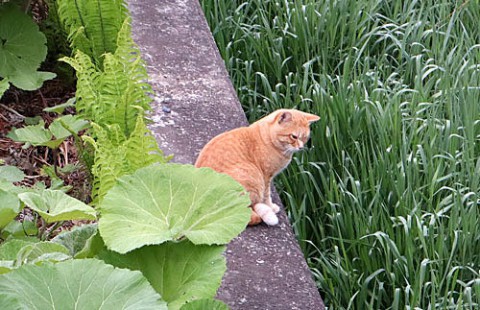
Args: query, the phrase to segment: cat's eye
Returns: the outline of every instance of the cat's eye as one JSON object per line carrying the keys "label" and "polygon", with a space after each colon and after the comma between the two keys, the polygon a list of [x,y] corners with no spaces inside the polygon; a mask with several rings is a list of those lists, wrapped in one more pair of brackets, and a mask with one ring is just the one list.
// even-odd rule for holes
{"label": "cat's eye", "polygon": [[298,136],[294,134],[291,134],[291,138],[295,140],[299,139],[298,138]]}

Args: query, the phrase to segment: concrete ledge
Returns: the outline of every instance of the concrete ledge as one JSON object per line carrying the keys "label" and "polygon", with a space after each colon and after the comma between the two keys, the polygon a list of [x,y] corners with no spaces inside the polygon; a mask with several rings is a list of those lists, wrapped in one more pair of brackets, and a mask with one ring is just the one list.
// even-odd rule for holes
{"label": "concrete ledge", "polygon": [[[129,6],[132,16],[133,35],[142,52],[143,57],[147,61],[150,81],[156,93],[152,116],[153,123],[150,127],[162,149],[167,154],[174,153],[174,162],[193,163],[202,147],[214,136],[229,129],[247,125],[247,121],[214,42],[200,6],[196,0],[129,0]],[[276,227],[261,225],[248,229],[227,246],[227,271],[217,295],[233,309],[324,309],[323,303],[287,219],[285,212],[280,212],[280,225]],[[278,195],[274,195],[274,200],[279,204]]]}

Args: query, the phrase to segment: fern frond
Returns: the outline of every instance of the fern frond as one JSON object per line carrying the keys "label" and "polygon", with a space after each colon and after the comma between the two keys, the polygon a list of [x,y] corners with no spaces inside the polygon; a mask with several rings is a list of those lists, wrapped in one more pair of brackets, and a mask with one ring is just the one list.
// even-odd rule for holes
{"label": "fern frond", "polygon": [[115,55],[123,65],[125,71],[133,82],[134,88],[133,86],[129,93],[132,104],[140,107],[145,110],[149,110],[151,100],[150,95],[154,93],[148,81],[148,74],[146,68],[146,64],[141,57],[139,48],[132,39],[131,30],[130,18],[126,18],[118,34],[117,43],[117,48]]}
{"label": "fern frond", "polygon": [[[109,54],[105,54],[104,69],[101,80],[102,102],[102,110],[106,110],[105,118],[105,122],[109,124],[119,124],[127,136],[134,130],[136,118],[140,111],[136,107],[136,100],[132,96],[139,87],[135,83],[125,70],[125,65],[122,63],[120,58],[115,55]],[[140,93],[140,97],[144,95],[144,93]]]}
{"label": "fern frond", "polygon": [[137,169],[143,167],[156,163],[165,163],[169,161],[170,157],[165,157],[163,152],[160,149],[156,140],[146,126],[143,117],[138,116],[135,128],[128,140],[125,140],[126,152],[129,163]]}
{"label": "fern frond", "polygon": [[114,54],[106,53],[104,61],[104,70],[99,70],[88,55],[78,50],[74,58],[62,58],[62,60],[70,64],[77,72],[77,112],[84,118],[103,125],[119,125],[123,132],[128,137],[135,127],[136,120],[138,115],[143,115],[143,110],[149,109],[151,86],[145,82],[147,75],[138,51],[135,47],[123,47]]}
{"label": "fern frond", "polygon": [[97,140],[89,139],[88,141],[95,147],[95,160],[91,170],[94,177],[92,191],[93,203],[96,204],[100,202],[111,187],[115,185],[117,179],[121,176],[132,173],[138,169],[156,163],[166,163],[170,158],[165,158],[162,151],[158,147],[156,141],[144,124],[143,118],[140,114],[137,118],[135,129],[127,139],[118,125],[114,125],[103,128],[96,124],[92,125],[97,135]]}
{"label": "fern frond", "polygon": [[131,173],[140,168],[155,163],[164,163],[170,159],[165,158],[156,141],[144,124],[144,110],[150,109],[152,87],[147,83],[148,77],[144,62],[140,56],[140,51],[131,38],[130,19],[125,17],[123,1],[115,0],[96,0],[92,1],[82,0],[58,0],[58,12],[62,22],[68,30],[71,43],[76,51],[74,57],[61,59],[73,67],[77,74],[77,113],[92,122],[91,138],[83,139],[94,148],[94,163],[91,168],[93,177],[92,194],[94,204],[98,204],[120,176]]}
{"label": "fern frond", "polygon": [[121,146],[123,141],[119,138],[122,136],[118,126],[112,126],[107,129],[95,124],[93,125],[97,138],[96,142],[94,139],[88,140],[93,146],[95,150],[94,161],[91,172],[93,176],[92,191],[93,204],[96,205],[104,196],[109,189],[115,185],[117,178],[124,174],[124,166],[126,154],[125,150]]}
{"label": "fern frond", "polygon": [[102,120],[97,116],[101,116],[101,91],[99,88],[99,84],[102,79],[102,72],[98,71],[91,59],[88,55],[78,50],[73,58],[65,57],[59,59],[69,64],[75,69],[77,77],[76,105],[77,113],[84,118],[100,124]]}
{"label": "fern frond", "polygon": [[80,50],[90,56],[95,64],[100,67],[102,62],[101,56],[107,52],[113,53],[116,49],[116,43],[117,35],[127,15],[127,10],[123,0],[57,0],[58,5],[57,11],[61,21],[71,40],[71,45],[74,50]]}

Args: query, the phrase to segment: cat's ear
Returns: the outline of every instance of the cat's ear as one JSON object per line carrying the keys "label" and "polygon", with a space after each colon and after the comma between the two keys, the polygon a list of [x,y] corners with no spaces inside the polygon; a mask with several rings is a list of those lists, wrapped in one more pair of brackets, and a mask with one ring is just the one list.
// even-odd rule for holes
{"label": "cat's ear", "polygon": [[292,121],[292,113],[288,111],[283,111],[279,113],[276,118],[276,122],[279,124],[281,124]]}
{"label": "cat's ear", "polygon": [[309,124],[310,124],[319,120],[320,118],[319,116],[312,114],[308,113],[304,113],[305,116]]}

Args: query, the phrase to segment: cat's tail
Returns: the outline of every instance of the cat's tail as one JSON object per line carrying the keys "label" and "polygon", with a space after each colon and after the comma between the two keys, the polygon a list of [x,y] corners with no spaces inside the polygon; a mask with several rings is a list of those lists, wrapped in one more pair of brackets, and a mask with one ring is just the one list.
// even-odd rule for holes
{"label": "cat's tail", "polygon": [[274,226],[278,224],[279,220],[272,208],[267,205],[263,203],[257,203],[254,207],[254,211],[259,215],[266,224],[270,226]]}

